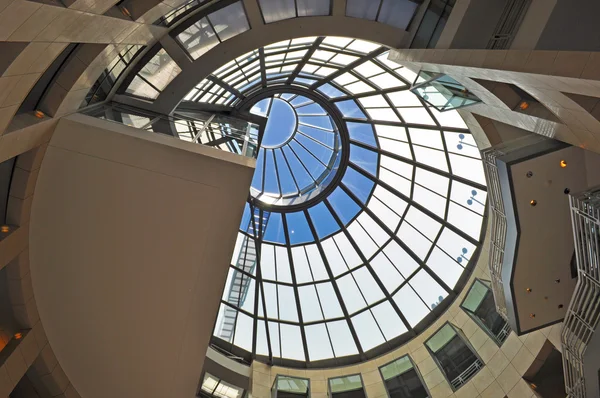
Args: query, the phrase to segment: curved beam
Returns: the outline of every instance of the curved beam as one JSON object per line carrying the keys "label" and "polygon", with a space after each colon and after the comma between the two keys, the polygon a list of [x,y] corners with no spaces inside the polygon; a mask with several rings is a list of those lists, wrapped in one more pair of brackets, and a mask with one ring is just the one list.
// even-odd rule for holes
{"label": "curved beam", "polygon": [[379,43],[389,47],[398,48],[403,38],[408,32],[394,27],[373,21],[342,16],[327,16],[325,17],[304,17],[281,21],[269,24],[253,25],[251,29],[218,45],[190,64],[183,65],[182,71],[162,92],[152,105],[154,111],[165,114],[171,113],[192,87],[227,62],[248,52],[275,42],[301,37],[324,36],[345,36]]}

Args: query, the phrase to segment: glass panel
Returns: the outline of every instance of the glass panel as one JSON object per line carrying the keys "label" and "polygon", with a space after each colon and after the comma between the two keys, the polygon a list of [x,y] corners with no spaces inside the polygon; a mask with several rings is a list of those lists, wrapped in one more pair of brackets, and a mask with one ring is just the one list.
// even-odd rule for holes
{"label": "glass panel", "polygon": [[413,368],[412,362],[410,360],[408,356],[404,356],[391,363],[380,368],[384,380],[387,380],[391,378],[399,375]]}
{"label": "glass panel", "polygon": [[330,13],[330,0],[297,0],[297,4],[298,16],[306,16],[329,15]]}
{"label": "glass panel", "polygon": [[292,359],[299,360],[303,361],[306,360],[303,348],[304,346],[302,340],[300,328],[299,326],[290,325],[284,324],[280,324],[281,337],[281,341],[282,357]]}
{"label": "glass panel", "polygon": [[278,391],[284,391],[291,392],[297,394],[308,394],[309,382],[307,379],[299,378],[288,376],[278,375],[276,387]]}
{"label": "glass panel", "polygon": [[360,375],[354,375],[350,376],[346,376],[335,378],[329,380],[330,389],[332,393],[335,393],[347,391],[359,389],[363,389],[362,380]]}
{"label": "glass panel", "polygon": [[197,59],[202,55],[209,51],[212,48],[219,44],[219,39],[210,25],[207,18],[202,18],[202,19],[190,26],[176,37],[177,39],[187,51],[193,59]]}
{"label": "glass panel", "polygon": [[418,3],[410,1],[387,0],[383,0],[377,21],[402,29],[406,29],[414,14],[419,5]]}
{"label": "glass panel", "polygon": [[385,340],[374,319],[370,311],[368,310],[352,317],[352,322],[359,339],[359,340],[364,352],[385,342]]}
{"label": "glass panel", "polygon": [[340,320],[342,321],[328,322],[327,325],[330,335],[335,336],[335,338],[331,340],[336,357],[339,357],[356,354],[358,353],[355,343],[346,320]]}
{"label": "glass panel", "polygon": [[296,17],[295,0],[259,0],[259,4],[263,15],[263,17],[266,23],[270,23],[282,20]]}
{"label": "glass panel", "polygon": [[249,25],[246,16],[244,8],[241,1],[230,5],[212,13],[208,17],[214,28],[220,40],[224,41],[245,31],[249,30]]}
{"label": "glass panel", "polygon": [[360,18],[364,19],[375,20],[379,7],[381,0],[347,0],[346,7],[346,15],[352,17]]}
{"label": "glass panel", "polygon": [[334,357],[333,350],[325,324],[309,325],[305,327],[305,331],[309,355],[311,361],[330,358]]}

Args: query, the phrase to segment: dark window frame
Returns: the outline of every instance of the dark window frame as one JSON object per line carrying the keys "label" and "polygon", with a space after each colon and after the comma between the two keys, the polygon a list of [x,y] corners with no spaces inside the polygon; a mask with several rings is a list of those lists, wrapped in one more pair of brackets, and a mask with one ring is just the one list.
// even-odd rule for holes
{"label": "dark window frame", "polygon": [[469,378],[469,380],[473,379],[485,365],[485,363],[471,344],[464,334],[461,329],[456,326],[449,321],[447,321],[439,328],[424,342],[424,346],[431,356],[439,369],[440,369],[445,379],[450,386],[453,392],[457,391],[464,386],[466,382],[462,384],[456,388],[452,385],[452,381],[448,377],[443,367],[433,351],[429,347],[426,343],[430,340],[441,330],[447,325],[453,328],[457,336],[454,337],[440,348],[440,350],[444,348],[456,337],[460,338],[462,341],[481,364],[480,368]]}
{"label": "dark window frame", "polygon": [[[341,376],[331,377],[327,379],[327,392],[329,397],[332,398],[334,393],[331,390],[331,380],[337,379],[339,378],[355,376],[359,376],[361,383],[362,390],[365,397],[366,398],[368,398],[363,378],[362,379],[362,375],[359,371],[359,373],[350,374]],[[341,393],[344,393],[350,391],[358,391],[361,389],[354,389],[352,390],[348,390]],[[340,393],[336,393],[334,394],[338,394]]]}
{"label": "dark window frame", "polygon": [[208,393],[202,389],[202,385],[204,380],[207,373],[219,380],[218,384],[213,391],[214,392],[218,385],[223,381],[236,387],[242,389],[242,394],[240,398],[248,398],[248,390],[227,381],[203,369],[201,374],[200,381],[199,385],[197,389],[196,397],[213,397],[218,398],[214,395],[212,393]]}
{"label": "dark window frame", "polygon": [[[477,315],[473,313],[463,305],[470,291],[475,285],[477,282],[481,283],[488,288],[488,294],[493,294],[491,288],[487,286],[485,282],[491,282],[484,279],[475,278],[467,291],[467,293],[461,303],[460,307],[477,325],[481,329],[500,347],[502,346],[507,339],[510,332],[510,326],[507,336],[504,340],[500,341],[492,332],[481,320]],[[505,325],[508,325],[508,323],[505,319]]]}
{"label": "dark window frame", "polygon": [[278,389],[277,386],[280,375],[281,376],[285,377],[298,379],[307,381],[307,393],[306,395],[294,393],[292,392],[286,391],[286,393],[295,395],[296,396],[301,397],[305,397],[310,398],[311,396],[311,379],[309,378],[293,376],[291,375],[277,374],[273,383],[271,390],[271,398],[277,398]]}
{"label": "dark window frame", "polygon": [[378,370],[383,382],[388,398],[392,398],[390,395],[382,370],[382,368],[391,364],[405,357],[410,361],[412,365],[412,369],[409,369],[393,377],[398,377],[408,372],[413,369],[414,369],[420,381],[426,392],[428,397],[432,397],[429,389],[425,383],[421,373],[419,369],[409,354],[406,354],[389,362],[379,367]]}

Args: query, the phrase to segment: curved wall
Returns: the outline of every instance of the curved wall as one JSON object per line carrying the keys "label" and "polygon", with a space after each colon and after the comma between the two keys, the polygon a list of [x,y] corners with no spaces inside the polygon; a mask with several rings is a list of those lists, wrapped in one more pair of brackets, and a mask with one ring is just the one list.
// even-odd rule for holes
{"label": "curved wall", "polygon": [[[422,376],[432,398],[454,397],[459,398],[502,398],[506,396],[510,398],[535,398],[534,392],[522,378],[525,373],[534,362],[547,339],[559,350],[561,350],[560,334],[562,323],[520,336],[512,332],[500,348],[460,307],[465,296],[475,278],[490,280],[488,268],[488,252],[490,241],[488,232],[478,263],[465,288],[447,311],[424,332],[403,346],[378,358],[357,365],[330,369],[308,370],[274,367],[255,361],[252,365],[252,397],[257,398],[267,398],[271,396],[271,388],[277,374],[310,378],[311,398],[327,398],[327,378],[361,373],[367,398],[389,398],[378,368],[408,353]],[[425,341],[447,321],[460,328],[485,365],[472,379],[454,392],[424,345]]]}

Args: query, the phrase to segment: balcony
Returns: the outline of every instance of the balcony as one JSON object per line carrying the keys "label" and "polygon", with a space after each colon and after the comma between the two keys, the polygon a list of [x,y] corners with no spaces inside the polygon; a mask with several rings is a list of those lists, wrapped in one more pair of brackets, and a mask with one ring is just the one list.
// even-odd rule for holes
{"label": "balcony", "polygon": [[245,120],[219,114],[196,111],[184,111],[171,115],[164,115],[120,104],[108,103],[84,110],[87,115],[123,124],[143,130],[162,134],[190,142],[195,143],[247,157],[257,158],[258,141],[260,126]]}
{"label": "balcony", "polygon": [[570,196],[570,205],[574,238],[578,279],[564,322],[561,340],[563,347],[563,366],[565,374],[566,391],[570,397],[579,398],[598,396],[598,385],[596,373],[598,366],[598,341],[593,342],[594,333],[598,326],[600,315],[600,187]]}
{"label": "balcony", "polygon": [[[575,248],[570,238],[571,220],[569,209],[569,192],[580,192],[600,183],[597,171],[600,164],[600,158],[597,154],[550,139],[534,135],[528,135],[521,138],[505,142],[483,151],[485,170],[489,188],[490,215],[491,221],[489,258],[490,280],[497,313],[508,322],[510,328],[520,335],[554,324],[563,320],[577,281],[577,275],[571,266]],[[499,339],[504,336],[498,325]]]}

